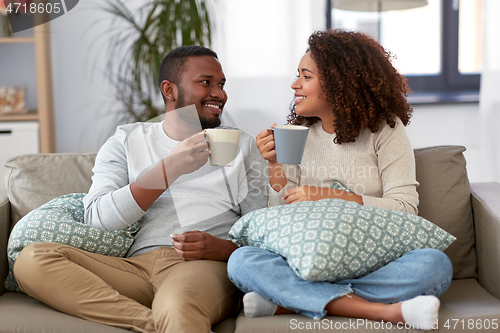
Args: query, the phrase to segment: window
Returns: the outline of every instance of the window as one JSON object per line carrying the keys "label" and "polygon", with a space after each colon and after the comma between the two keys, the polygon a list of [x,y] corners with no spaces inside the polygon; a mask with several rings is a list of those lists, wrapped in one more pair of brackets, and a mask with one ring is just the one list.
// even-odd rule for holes
{"label": "window", "polygon": [[466,101],[477,101],[479,97],[480,74],[482,66],[482,20],[484,0],[429,0],[426,6],[411,9],[384,11],[366,12],[348,11],[335,8],[335,0],[327,5],[327,23],[332,27],[363,31],[375,37],[387,49],[397,56],[393,64],[407,77],[410,86],[414,92],[411,97],[413,102]]}

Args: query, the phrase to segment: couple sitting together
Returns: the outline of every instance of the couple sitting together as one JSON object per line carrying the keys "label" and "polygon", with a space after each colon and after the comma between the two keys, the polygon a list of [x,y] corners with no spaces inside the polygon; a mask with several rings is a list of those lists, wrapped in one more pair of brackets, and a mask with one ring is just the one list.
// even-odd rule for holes
{"label": "couple sitting together", "polygon": [[[34,243],[25,248],[15,262],[14,273],[20,287],[27,294],[62,312],[85,319],[138,332],[210,332],[212,325],[237,314],[242,290],[244,315],[252,317],[297,313],[317,319],[327,315],[344,316],[396,323],[410,323],[414,328],[429,329],[437,319],[440,303],[438,297],[446,291],[452,279],[452,264],[443,252],[433,249],[413,250],[377,270],[359,278],[333,282],[311,281],[300,279],[281,255],[252,246],[238,247],[228,239],[228,232],[236,221],[245,214],[272,205],[285,205],[328,198],[352,201],[365,205],[417,214],[418,199],[413,150],[404,128],[409,122],[412,110],[406,99],[409,89],[405,79],[391,64],[391,56],[374,40],[361,33],[328,30],[311,34],[307,51],[299,63],[297,77],[291,87],[296,95],[287,123],[310,128],[301,165],[282,165],[277,162],[272,129],[265,129],[255,138],[242,131],[234,167],[211,167],[204,129],[219,127],[227,96],[224,88],[226,79],[215,52],[200,46],[181,47],[168,53],[160,66],[159,85],[166,107],[165,121],[157,123],[138,123],[121,126],[99,151],[93,170],[92,185],[84,200],[86,225],[109,230],[126,229],[141,218],[142,226],[125,258],[109,257],[54,243]],[[350,190],[341,191],[331,188],[336,180]],[[369,170],[373,172],[327,172],[337,170]]]}

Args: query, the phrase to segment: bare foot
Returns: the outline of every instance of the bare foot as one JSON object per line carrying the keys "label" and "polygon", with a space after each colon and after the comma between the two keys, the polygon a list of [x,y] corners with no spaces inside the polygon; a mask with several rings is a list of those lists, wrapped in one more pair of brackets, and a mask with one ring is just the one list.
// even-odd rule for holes
{"label": "bare foot", "polygon": [[401,303],[396,303],[392,304],[388,304],[387,307],[386,319],[385,320],[392,323],[404,323],[404,320],[401,309]]}
{"label": "bare foot", "polygon": [[404,322],[401,309],[401,303],[388,304],[382,303],[371,302],[358,296],[350,294],[334,300],[327,304],[326,309],[327,313],[331,315],[366,319],[396,323],[400,322]]}

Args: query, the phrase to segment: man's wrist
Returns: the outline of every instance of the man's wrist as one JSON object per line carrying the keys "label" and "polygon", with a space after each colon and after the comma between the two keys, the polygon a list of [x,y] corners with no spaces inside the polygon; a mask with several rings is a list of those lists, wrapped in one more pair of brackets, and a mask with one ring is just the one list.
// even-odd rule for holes
{"label": "man's wrist", "polygon": [[183,174],[182,169],[182,168],[176,160],[170,156],[168,156],[162,160],[162,166],[164,167],[164,171],[166,175],[166,178],[168,182],[167,185],[169,186]]}
{"label": "man's wrist", "polygon": [[221,255],[220,261],[227,261],[232,253],[233,252],[238,248],[234,243],[229,240],[224,240],[220,239],[225,242],[224,243],[223,249],[224,249]]}

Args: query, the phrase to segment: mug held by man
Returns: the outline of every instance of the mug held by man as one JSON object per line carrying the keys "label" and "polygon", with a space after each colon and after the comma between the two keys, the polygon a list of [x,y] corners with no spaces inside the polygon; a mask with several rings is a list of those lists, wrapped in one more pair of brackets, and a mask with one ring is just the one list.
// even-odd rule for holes
{"label": "mug held by man", "polygon": [[205,132],[207,140],[209,144],[210,160],[211,165],[220,166],[234,166],[234,161],[237,155],[238,147],[241,134],[240,130],[222,129],[217,128],[215,129],[206,129]]}

